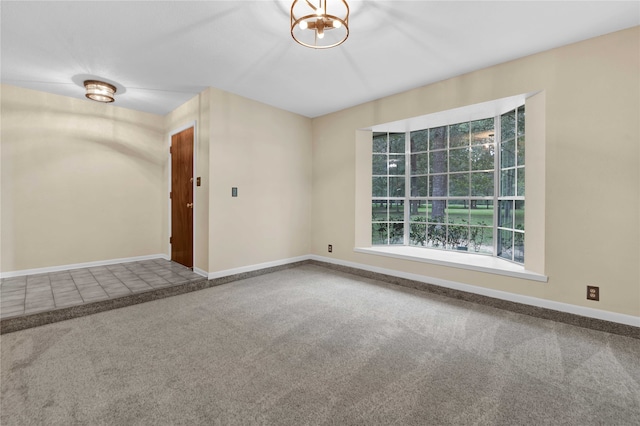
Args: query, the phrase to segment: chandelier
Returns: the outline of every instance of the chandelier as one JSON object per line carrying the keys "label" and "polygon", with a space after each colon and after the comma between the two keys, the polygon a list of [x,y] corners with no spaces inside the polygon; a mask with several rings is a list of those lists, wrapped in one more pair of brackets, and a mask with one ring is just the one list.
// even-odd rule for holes
{"label": "chandelier", "polygon": [[304,46],[317,49],[325,49],[337,46],[343,43],[349,35],[349,6],[345,0],[296,0],[292,3],[290,16],[291,18],[291,35],[296,42]]}

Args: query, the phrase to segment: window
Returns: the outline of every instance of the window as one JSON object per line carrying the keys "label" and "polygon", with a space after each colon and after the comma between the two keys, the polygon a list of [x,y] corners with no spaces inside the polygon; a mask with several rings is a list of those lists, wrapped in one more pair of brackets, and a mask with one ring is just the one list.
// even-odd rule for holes
{"label": "window", "polygon": [[373,215],[372,238],[373,244],[405,244],[405,239],[404,235],[405,213],[404,209],[406,193],[406,174],[405,133],[374,133],[373,138],[373,154],[372,209]]}
{"label": "window", "polygon": [[444,250],[452,250],[496,256],[519,263],[524,263],[524,215],[525,197],[524,179],[525,175],[524,154],[525,150],[524,105],[499,116],[400,133],[374,131],[372,161],[372,245],[405,245]]}
{"label": "window", "polygon": [[498,197],[499,210],[497,228],[497,256],[520,263],[524,263],[524,235],[525,183],[525,144],[524,107],[520,107],[501,116],[501,132],[499,164],[500,186]]}

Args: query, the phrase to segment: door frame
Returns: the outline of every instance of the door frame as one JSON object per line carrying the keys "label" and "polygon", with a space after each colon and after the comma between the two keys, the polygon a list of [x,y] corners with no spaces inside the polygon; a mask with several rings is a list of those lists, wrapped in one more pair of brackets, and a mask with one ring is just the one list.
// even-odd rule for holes
{"label": "door frame", "polygon": [[193,211],[194,213],[192,218],[193,240],[192,252],[193,260],[193,270],[199,269],[196,266],[196,221],[197,195],[196,197],[197,170],[196,166],[197,162],[197,152],[196,148],[197,134],[197,120],[194,120],[184,125],[173,130],[169,133],[166,146],[168,170],[168,185],[167,198],[168,202],[167,206],[168,218],[168,227],[167,252],[170,261],[171,259],[171,243],[169,242],[172,232],[172,213],[171,215],[172,200],[169,196],[171,191],[172,179],[172,167],[171,154],[168,153],[171,146],[173,136],[183,131],[193,127],[193,174],[194,178],[192,183],[193,203]]}

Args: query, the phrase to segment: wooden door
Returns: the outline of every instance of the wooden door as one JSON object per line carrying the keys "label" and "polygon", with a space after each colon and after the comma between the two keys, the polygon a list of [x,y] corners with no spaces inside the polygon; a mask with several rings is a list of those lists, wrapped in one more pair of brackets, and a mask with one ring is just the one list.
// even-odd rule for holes
{"label": "wooden door", "polygon": [[194,131],[193,127],[172,136],[170,153],[171,159],[171,259],[190,268],[193,268],[193,157]]}

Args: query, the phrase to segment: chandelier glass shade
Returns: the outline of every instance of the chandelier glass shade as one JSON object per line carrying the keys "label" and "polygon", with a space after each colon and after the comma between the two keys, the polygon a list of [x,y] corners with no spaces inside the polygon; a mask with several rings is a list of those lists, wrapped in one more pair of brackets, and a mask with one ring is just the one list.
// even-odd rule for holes
{"label": "chandelier glass shade", "polygon": [[294,40],[304,46],[317,49],[325,49],[337,46],[343,43],[349,35],[349,6],[345,0],[296,0],[292,3],[290,16],[291,34]]}
{"label": "chandelier glass shade", "polygon": [[110,84],[103,82],[95,80],[84,80],[84,85],[86,92],[85,96],[90,99],[96,101],[106,103],[114,102],[114,96],[116,91],[116,87]]}

